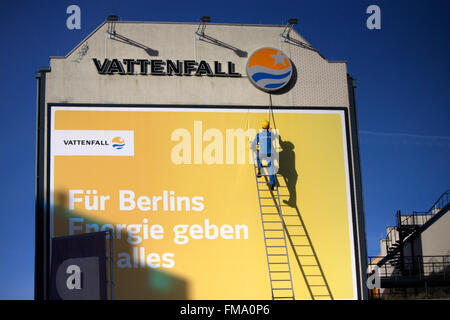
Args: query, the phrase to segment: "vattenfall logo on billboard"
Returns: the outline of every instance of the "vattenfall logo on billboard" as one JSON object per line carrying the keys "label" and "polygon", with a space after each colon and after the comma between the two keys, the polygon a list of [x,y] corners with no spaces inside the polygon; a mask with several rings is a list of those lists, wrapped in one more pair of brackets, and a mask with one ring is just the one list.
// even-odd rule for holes
{"label": "vattenfall logo on billboard", "polygon": [[[94,64],[99,74],[111,75],[115,74],[124,75],[147,75],[170,76],[174,75],[179,76],[190,76],[229,77],[233,78],[242,77],[241,73],[236,72],[234,63],[230,61],[223,65],[220,61],[215,61],[211,64],[203,60],[199,62],[192,60],[168,60],[154,59],[150,60],[146,59],[104,59],[103,63],[99,59],[93,58]],[[248,59],[246,69],[248,77],[251,83],[261,90],[268,92],[276,91],[286,86],[291,79],[293,70],[291,62],[287,55],[280,50],[268,47],[264,47],[256,50]]]}
{"label": "vattenfall logo on billboard", "polygon": [[114,130],[55,130],[52,139],[52,147],[54,150],[54,155],[73,155],[96,156],[134,156],[134,131]]}

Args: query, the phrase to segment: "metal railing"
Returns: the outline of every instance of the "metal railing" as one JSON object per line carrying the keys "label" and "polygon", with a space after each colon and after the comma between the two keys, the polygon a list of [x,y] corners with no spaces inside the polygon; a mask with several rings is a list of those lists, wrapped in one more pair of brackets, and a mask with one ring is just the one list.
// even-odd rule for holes
{"label": "metal railing", "polygon": [[413,211],[413,214],[409,215],[402,215],[401,225],[421,225],[425,224],[428,220],[449,204],[450,196],[450,190],[445,191],[431,207],[428,211]]}
{"label": "metal railing", "polygon": [[434,214],[424,213],[420,213],[413,211],[413,214],[409,215],[401,215],[401,220],[400,222],[402,226],[420,226],[424,224],[434,216]]}
{"label": "metal railing", "polygon": [[377,265],[377,257],[369,257],[369,269],[373,271],[373,268],[378,267],[379,274],[380,278],[398,279],[401,278],[411,278],[416,280],[420,280],[433,278],[445,280],[450,280],[450,255],[435,255],[431,256],[403,256],[403,269],[389,263],[386,263],[381,267]]}
{"label": "metal railing", "polygon": [[413,214],[431,214],[433,215],[437,213],[443,208],[447,206],[450,202],[450,190],[448,190],[442,194],[438,199],[431,207],[428,211],[423,212],[419,211],[413,211]]}

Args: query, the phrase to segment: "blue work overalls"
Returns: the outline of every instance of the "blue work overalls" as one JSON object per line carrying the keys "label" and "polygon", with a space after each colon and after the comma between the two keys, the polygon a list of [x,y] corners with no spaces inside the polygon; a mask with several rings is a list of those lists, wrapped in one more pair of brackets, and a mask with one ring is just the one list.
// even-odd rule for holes
{"label": "blue work overalls", "polygon": [[274,169],[272,165],[271,151],[272,145],[272,133],[265,129],[256,135],[254,142],[255,148],[259,142],[259,150],[257,153],[257,165],[260,170],[262,166],[261,159],[267,159],[268,163],[269,183],[271,187],[275,186],[275,182]]}

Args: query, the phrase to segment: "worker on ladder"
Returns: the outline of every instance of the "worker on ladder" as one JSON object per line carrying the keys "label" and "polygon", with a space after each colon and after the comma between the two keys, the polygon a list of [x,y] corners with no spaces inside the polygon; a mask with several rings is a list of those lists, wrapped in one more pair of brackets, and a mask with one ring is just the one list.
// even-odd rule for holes
{"label": "worker on ladder", "polygon": [[[274,163],[272,157],[272,143],[273,135],[271,132],[269,121],[264,120],[262,124],[262,131],[256,134],[255,138],[251,144],[251,148],[253,152],[256,152],[257,170],[257,176],[261,178],[261,172],[262,164],[261,160],[263,159],[267,161],[268,172],[269,178],[269,186],[271,190],[275,190],[275,176]],[[256,148],[259,144],[259,150]]]}

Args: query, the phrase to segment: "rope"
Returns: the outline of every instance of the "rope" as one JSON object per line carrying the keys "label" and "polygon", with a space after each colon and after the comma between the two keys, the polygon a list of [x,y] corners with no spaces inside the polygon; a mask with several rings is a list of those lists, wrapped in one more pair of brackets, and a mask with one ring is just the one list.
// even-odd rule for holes
{"label": "rope", "polygon": [[269,102],[270,100],[269,107],[269,123],[271,122],[270,120],[270,116],[272,116],[273,123],[273,127],[275,130],[276,133],[276,125],[273,111],[272,104],[272,97],[270,92],[269,94]]}

